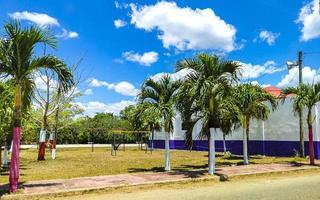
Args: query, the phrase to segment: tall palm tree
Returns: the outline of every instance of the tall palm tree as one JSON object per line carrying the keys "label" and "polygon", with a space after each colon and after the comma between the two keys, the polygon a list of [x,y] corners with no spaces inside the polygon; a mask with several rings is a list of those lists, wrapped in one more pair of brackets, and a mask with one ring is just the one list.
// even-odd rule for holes
{"label": "tall palm tree", "polygon": [[267,92],[261,87],[256,85],[248,84],[250,83],[244,83],[246,84],[241,84],[235,88],[233,95],[234,101],[240,112],[242,116],[243,136],[243,162],[245,165],[249,164],[248,153],[248,140],[250,128],[250,123],[251,119],[267,120],[270,110],[267,103],[270,103],[272,110],[276,109],[277,105],[277,101],[275,97]]}
{"label": "tall palm tree", "polygon": [[312,115],[312,110],[316,104],[316,103],[320,101],[320,82],[319,82],[315,84],[300,84],[299,86],[295,87],[290,87],[283,89],[282,94],[283,99],[285,99],[288,95],[292,94],[295,96],[289,97],[292,99],[293,103],[293,110],[297,113],[304,108],[307,108],[308,112],[307,116],[307,120],[309,135],[308,133],[309,141],[309,152],[310,164],[314,166],[314,161],[315,157],[314,153],[313,134],[313,127],[312,125],[314,121],[314,119]]}
{"label": "tall palm tree", "polygon": [[156,81],[150,78],[145,81],[142,86],[141,91],[139,95],[139,102],[147,102],[153,105],[154,112],[159,113],[161,118],[162,124],[162,130],[165,134],[165,170],[167,171],[171,170],[170,163],[170,134],[173,130],[173,121],[175,113],[174,102],[175,97],[178,87],[179,89],[180,81],[173,81],[168,75],[164,75],[160,80]]}
{"label": "tall palm tree", "polygon": [[[178,98],[178,103],[180,108],[185,105],[190,108],[182,110],[182,114],[187,121],[188,127],[187,134],[192,134],[192,130],[195,124],[200,120],[202,124],[202,128],[200,135],[209,139],[209,152],[208,167],[209,165],[208,173],[213,174],[215,170],[215,151],[214,134],[219,127],[220,129],[220,116],[219,109],[225,98],[230,92],[232,87],[232,84],[238,81],[240,66],[238,63],[231,61],[225,61],[214,55],[201,54],[194,58],[184,60],[177,63],[176,70],[179,71],[185,69],[190,69],[182,84],[180,95],[182,98]],[[187,98],[183,98],[184,95],[188,95]]]}
{"label": "tall palm tree", "polygon": [[[19,22],[15,21],[4,25],[5,35],[6,33],[5,39],[2,39],[0,43],[0,74],[4,75],[12,81],[15,87],[14,108],[13,149],[11,155],[10,172],[9,179],[11,192],[16,192],[19,178],[19,155],[21,127],[21,110],[25,104],[21,101],[24,99],[31,99],[33,92],[34,81],[32,78],[36,71],[47,68],[54,71],[57,75],[60,81],[65,83],[64,89],[73,82],[71,71],[68,68],[63,61],[51,55],[40,56],[36,56],[35,52],[37,45],[41,43],[54,48],[56,47],[56,39],[50,33],[35,26],[33,26],[22,28]],[[24,96],[30,98],[21,98]]]}

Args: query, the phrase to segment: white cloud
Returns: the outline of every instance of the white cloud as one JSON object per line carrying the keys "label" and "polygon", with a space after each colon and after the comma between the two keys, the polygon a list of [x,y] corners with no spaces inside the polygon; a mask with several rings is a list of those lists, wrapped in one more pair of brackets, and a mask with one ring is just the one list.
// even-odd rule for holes
{"label": "white cloud", "polygon": [[280,68],[275,65],[277,64],[273,61],[268,61],[266,62],[262,65],[254,65],[250,63],[243,63],[239,61],[238,62],[241,66],[242,64],[241,75],[241,79],[245,79],[244,80],[248,79],[252,79],[257,78],[263,75],[267,74],[271,74],[285,70],[284,66]]}
{"label": "white cloud", "polygon": [[140,65],[149,66],[156,62],[157,62],[158,58],[158,53],[153,51],[143,53],[142,55],[138,53],[134,53],[133,51],[127,51],[129,52],[124,52],[122,56],[125,59],[132,62],[136,62],[140,64]]}
{"label": "white cloud", "polygon": [[175,81],[178,80],[180,80],[184,78],[191,72],[193,71],[190,69],[183,69],[179,71],[174,73],[166,73],[164,72],[156,74],[150,77],[152,79],[156,81],[159,81],[162,77],[166,75],[170,76],[171,79]]}
{"label": "white cloud", "polygon": [[87,89],[83,92],[85,93],[83,94],[88,96],[93,94],[93,90],[91,89]]}
{"label": "white cloud", "polygon": [[93,116],[97,113],[101,112],[106,113],[113,113],[117,115],[119,114],[121,110],[130,105],[134,105],[135,103],[134,101],[130,101],[122,100],[122,101],[114,103],[108,103],[108,104],[96,101],[92,101],[85,103],[76,102],[77,105],[84,110],[84,114],[88,116]]}
{"label": "white cloud", "polygon": [[301,25],[301,34],[302,32],[301,40],[304,41],[308,41],[308,40],[320,37],[320,22],[319,5],[319,1],[317,0],[313,0],[313,1],[307,4],[306,4],[301,8],[298,19],[295,22]]}
{"label": "white cloud", "polygon": [[[40,13],[24,11],[23,12],[19,12],[9,13],[9,16],[14,19],[19,20],[26,20],[36,24],[37,25],[42,28],[50,26],[55,26],[60,27],[60,25],[57,19],[48,15],[44,13]],[[67,31],[66,29],[62,28],[62,33],[55,36],[57,37],[66,39],[73,38],[78,38],[79,36],[80,35],[76,32],[72,31]]]}
{"label": "white cloud", "polygon": [[261,84],[257,81],[251,81],[251,84],[254,85],[259,85],[264,88],[271,86],[271,84]]}
{"label": "white cloud", "polygon": [[270,46],[274,44],[276,39],[280,36],[280,33],[271,32],[271,31],[264,30],[260,32],[259,34],[259,38],[261,41],[268,42],[266,43]]}
{"label": "white cloud", "polygon": [[[295,86],[298,84],[299,78],[299,74],[297,66],[296,68],[291,69],[288,74],[283,77],[282,80],[276,85],[279,87]],[[310,67],[306,66],[307,67],[303,67],[302,72],[303,78],[303,82],[306,83],[311,83],[315,82],[320,81],[320,74],[319,70],[311,69]]]}
{"label": "white cloud", "polygon": [[125,26],[128,24],[126,22],[120,19],[116,19],[118,20],[114,20],[114,24],[116,28],[120,28]]}
{"label": "white cloud", "polygon": [[[39,89],[41,91],[46,91],[47,89],[47,84],[48,80],[47,76],[43,75],[41,75],[37,74],[34,79],[35,84],[38,90]],[[53,89],[57,88],[58,83],[57,81],[53,79],[49,79],[49,89],[51,90],[55,90]]]}
{"label": "white cloud", "polygon": [[9,13],[9,16],[14,19],[21,20],[25,20],[30,21],[36,24],[41,27],[50,26],[59,26],[59,23],[57,19],[52,17],[48,15],[43,13],[38,13],[34,12],[22,11],[24,12],[19,12]]}
{"label": "white cloud", "polygon": [[227,51],[228,52],[235,49],[235,39],[236,29],[231,25],[226,23],[225,21],[215,14],[211,8],[201,9],[192,9],[188,7],[181,8],[174,2],[160,1],[153,5],[138,6],[134,4],[130,4],[131,10],[131,23],[135,25],[136,28],[143,29],[147,31],[158,30],[158,37],[162,42],[164,47],[167,48],[174,47],[180,51],[192,49],[193,50],[205,50],[210,49]]}
{"label": "white cloud", "polygon": [[135,88],[135,86],[130,83],[126,81],[124,81],[117,83],[109,83],[104,81],[100,81],[96,79],[91,79],[89,85],[91,87],[104,87],[102,86],[109,88],[107,89],[113,90],[116,92],[125,96],[135,96],[139,93],[139,89]]}
{"label": "white cloud", "polygon": [[74,38],[78,38],[79,36],[80,35],[76,32],[72,31],[67,31],[66,29],[62,29],[62,33],[58,35],[56,35],[56,37],[65,39]]}
{"label": "white cloud", "polygon": [[114,1],[115,7],[118,9],[125,9],[129,7],[129,5],[125,3],[121,3],[117,1]]}
{"label": "white cloud", "polygon": [[71,38],[78,38],[79,36],[79,34],[78,33],[73,31],[69,31],[68,37]]}

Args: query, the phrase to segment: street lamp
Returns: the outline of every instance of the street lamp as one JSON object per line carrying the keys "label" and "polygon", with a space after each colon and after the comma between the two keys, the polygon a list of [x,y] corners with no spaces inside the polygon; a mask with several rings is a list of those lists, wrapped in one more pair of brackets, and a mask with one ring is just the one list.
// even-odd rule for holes
{"label": "street lamp", "polygon": [[[302,84],[302,53],[300,50],[298,53],[298,60],[293,62],[287,61],[286,63],[288,70],[290,70],[295,67],[298,67],[299,69],[299,85]],[[304,136],[303,117],[303,113],[301,109],[299,109],[299,123],[300,141],[300,152],[299,152],[301,157],[304,157]]]}

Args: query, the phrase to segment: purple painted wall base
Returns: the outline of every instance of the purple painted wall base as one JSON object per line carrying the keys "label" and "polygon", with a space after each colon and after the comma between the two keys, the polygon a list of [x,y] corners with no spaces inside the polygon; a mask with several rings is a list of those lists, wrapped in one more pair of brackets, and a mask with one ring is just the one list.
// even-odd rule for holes
{"label": "purple painted wall base", "polygon": [[[299,141],[262,141],[252,140],[254,141],[249,141],[248,148],[250,154],[253,155],[257,155],[257,154],[269,156],[294,156],[296,151],[299,149]],[[227,151],[229,151],[233,154],[238,155],[242,155],[242,141],[238,140],[226,140]],[[208,151],[208,140],[194,140],[192,150],[201,151]],[[177,149],[184,150],[188,149],[186,145],[184,140],[170,140],[170,149]],[[315,151],[315,155],[316,159],[320,159],[320,141],[314,141]],[[223,152],[223,141],[219,140],[215,142],[216,152]],[[164,140],[154,140],[154,148],[159,148],[164,149]],[[309,152],[308,146],[308,142],[305,142],[305,150],[307,156]]]}

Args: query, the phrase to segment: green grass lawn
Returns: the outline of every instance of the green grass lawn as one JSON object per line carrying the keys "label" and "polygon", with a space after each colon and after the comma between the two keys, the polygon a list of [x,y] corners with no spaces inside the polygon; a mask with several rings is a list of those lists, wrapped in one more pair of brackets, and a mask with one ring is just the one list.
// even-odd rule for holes
{"label": "green grass lawn", "polygon": [[[70,148],[66,149],[57,149],[57,160],[51,160],[49,151],[46,152],[46,161],[37,161],[37,149],[21,150],[21,165],[20,163],[21,174],[20,181],[25,181],[51,179],[60,179],[89,176],[106,175],[137,172],[162,171],[164,163],[164,152],[160,150],[155,151],[151,154],[134,148],[127,149],[125,152],[121,150],[117,151],[117,156],[111,156],[110,149],[104,148],[95,148],[95,152],[91,152],[91,148]],[[187,151],[179,151],[171,151],[171,164],[173,170],[192,170],[205,169],[207,165],[207,152]],[[307,162],[307,160],[293,157],[286,158],[272,157],[252,156],[250,160],[251,164],[273,163],[296,162]],[[221,154],[217,154],[217,166],[235,165],[242,164],[242,156],[231,156],[226,158]],[[8,170],[1,170],[0,183],[8,183]]]}

